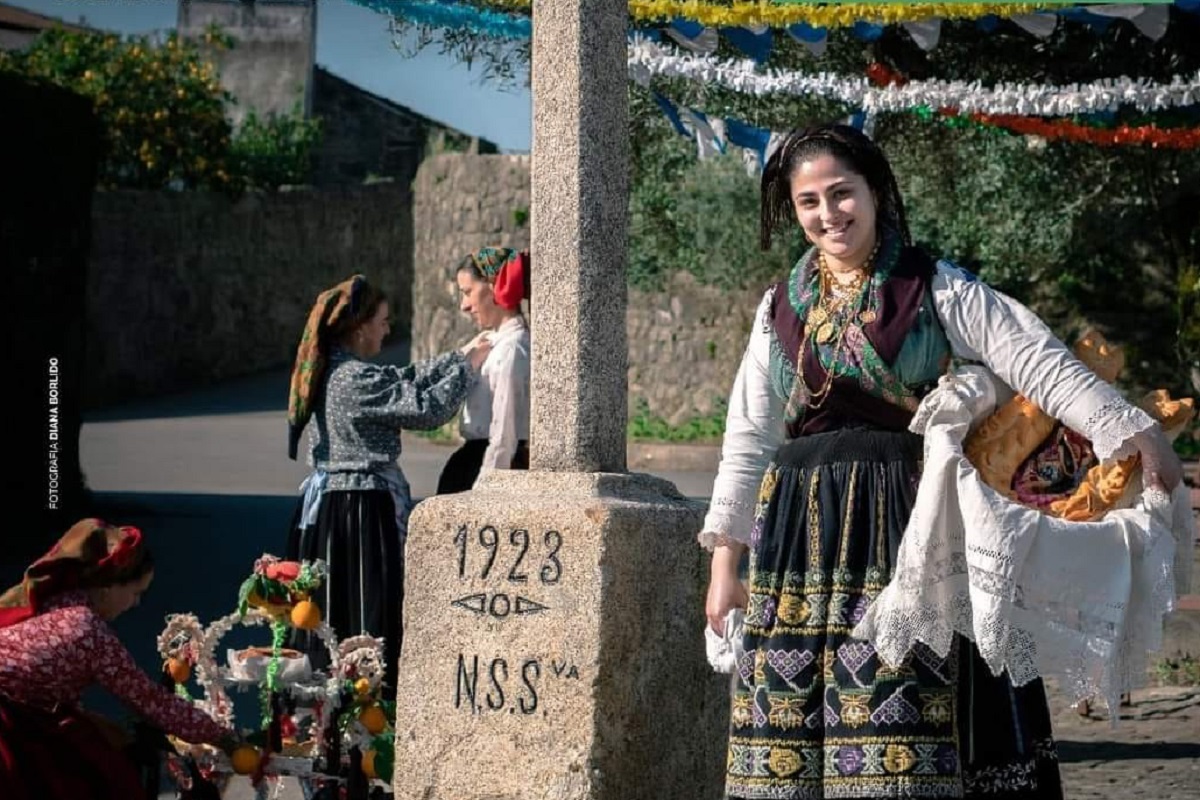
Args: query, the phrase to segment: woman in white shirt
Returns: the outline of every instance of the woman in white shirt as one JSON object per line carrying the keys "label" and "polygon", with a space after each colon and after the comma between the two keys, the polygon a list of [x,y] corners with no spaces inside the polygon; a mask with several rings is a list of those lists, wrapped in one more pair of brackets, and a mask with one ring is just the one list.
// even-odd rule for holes
{"label": "woman in white shirt", "polygon": [[[1045,694],[1040,680],[1014,687],[1007,674],[993,675],[968,637],[956,637],[945,658],[919,643],[898,667],[883,663],[871,644],[850,634],[891,578],[921,473],[922,439],[907,430],[920,401],[946,371],[952,356],[979,362],[1053,416],[1088,438],[1100,459],[1139,450],[1146,470],[1171,489],[1181,469],[1158,425],[1080,363],[1030,311],[947,262],[935,262],[912,244],[898,187],[886,157],[870,139],[852,127],[831,125],[791,133],[772,154],[762,176],[761,239],[767,249],[773,231],[795,220],[812,246],[788,277],[765,294],[731,395],[722,458],[700,542],[714,552],[705,616],[719,635],[732,608],[745,608],[743,652],[735,667],[726,787],[729,798],[1013,798],[1061,800],[1062,792]],[[738,560],[749,549],[749,592],[738,578]]]}
{"label": "woman in white shirt", "polygon": [[460,431],[465,443],[449,459],[440,476],[437,493],[445,494],[471,490],[482,469],[527,469],[530,398],[530,333],[521,309],[521,302],[529,297],[529,253],[506,248],[487,247],[465,257],[457,268],[456,279],[461,295],[460,310],[470,315],[491,343],[492,349],[481,370],[481,377],[468,396],[461,415]]}

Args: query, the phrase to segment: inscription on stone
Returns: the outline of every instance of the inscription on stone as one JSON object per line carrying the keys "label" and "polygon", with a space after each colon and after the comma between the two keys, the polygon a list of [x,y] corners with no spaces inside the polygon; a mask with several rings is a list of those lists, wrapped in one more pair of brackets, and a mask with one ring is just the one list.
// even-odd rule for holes
{"label": "inscription on stone", "polygon": [[[544,669],[542,659],[534,658],[513,661],[511,669],[509,660],[503,657],[482,659],[477,655],[458,654],[454,704],[456,709],[462,709],[474,714],[506,711],[511,714],[533,715],[539,707],[539,689],[549,680],[580,680],[578,667],[564,659],[549,659],[549,671]],[[479,685],[482,677],[485,684]]]}
{"label": "inscription on stone", "polygon": [[451,602],[452,606],[463,608],[479,615],[487,615],[496,618],[504,618],[510,614],[523,615],[536,613],[546,610],[547,606],[523,596],[498,593],[489,596],[486,592],[463,596]]}
{"label": "inscription on stone", "polygon": [[[526,583],[530,582],[528,557],[537,561],[537,579],[544,585],[552,585],[561,581],[562,565],[558,555],[562,545],[562,534],[555,530],[547,530],[539,536],[532,537],[527,529],[512,529],[504,537],[495,526],[487,525],[482,527],[472,536],[468,525],[462,525],[456,533],[453,541],[457,549],[459,578],[464,579],[478,567],[481,579],[489,579],[500,560],[500,570],[504,573],[504,564],[509,565],[504,579],[512,583]],[[530,557],[531,543],[535,553]]]}
{"label": "inscription on stone", "polygon": [[[536,586],[552,587],[560,583],[563,573],[561,557],[563,538],[558,530],[535,533],[521,527],[503,531],[490,524],[474,529],[462,524],[453,537],[459,579],[464,582],[476,578],[501,582],[501,588],[463,595],[451,601],[451,606],[481,617],[496,619],[518,618],[550,611],[547,603],[502,588],[506,585],[525,586],[522,593]],[[475,714],[495,712],[526,716],[536,714],[541,705],[539,692],[551,681],[580,680],[579,668],[565,658],[532,656],[524,657],[482,657],[477,654],[460,653],[457,658],[454,707]]]}

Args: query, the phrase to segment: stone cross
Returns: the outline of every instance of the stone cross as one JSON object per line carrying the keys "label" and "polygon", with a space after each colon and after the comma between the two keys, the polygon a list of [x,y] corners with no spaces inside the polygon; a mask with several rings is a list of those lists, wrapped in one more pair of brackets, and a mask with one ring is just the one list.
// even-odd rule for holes
{"label": "stone cross", "polygon": [[628,163],[626,72],[627,0],[534,0],[533,88],[535,117],[532,189],[532,470],[486,470],[471,492],[425,499],[412,512],[406,549],[403,651],[399,661],[394,788],[398,800],[714,800],[721,797],[729,700],[726,677],[714,675],[705,660],[703,638],[707,561],[695,541],[704,507],[681,497],[672,484],[649,476],[625,474],[627,363],[625,270]]}
{"label": "stone cross", "polygon": [[629,164],[626,47],[626,0],[534,0],[533,63],[532,272],[532,369],[531,466],[535,469],[572,472],[624,472],[626,465],[627,380],[626,303],[627,219]]}

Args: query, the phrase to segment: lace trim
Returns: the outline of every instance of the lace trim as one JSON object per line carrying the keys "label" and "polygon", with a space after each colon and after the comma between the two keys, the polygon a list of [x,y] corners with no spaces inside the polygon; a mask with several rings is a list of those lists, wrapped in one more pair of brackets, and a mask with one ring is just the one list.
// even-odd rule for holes
{"label": "lace trim", "polygon": [[748,546],[750,542],[753,520],[754,503],[730,497],[717,496],[711,499],[709,512],[704,523],[704,530],[697,535],[697,542],[707,550],[711,551],[718,546],[736,543]]}
{"label": "lace trim", "polygon": [[[1063,568],[1062,580],[1049,581],[1045,574],[1035,577],[1038,586],[970,564],[966,549],[946,542],[925,544],[926,563],[916,570],[902,569],[867,612],[854,635],[871,641],[885,663],[898,666],[918,641],[945,658],[950,651],[955,632],[973,640],[994,675],[1006,671],[1016,687],[1045,676],[1056,676],[1073,701],[1091,697],[1103,698],[1115,715],[1120,695],[1148,684],[1149,654],[1162,648],[1163,617],[1175,606],[1174,536],[1160,525],[1151,525],[1144,539],[1132,545],[1129,602],[1116,602]],[[1053,586],[1053,597],[1046,592],[1047,585]]]}
{"label": "lace trim", "polygon": [[1119,460],[1134,455],[1137,451],[1132,439],[1136,435],[1153,427],[1157,423],[1146,412],[1129,404],[1121,398],[1116,398],[1105,403],[1089,415],[1083,425],[1084,430],[1080,432],[1090,440],[1097,455],[1102,461]]}
{"label": "lace trim", "polygon": [[[913,513],[902,540],[894,578],[868,610],[853,635],[871,641],[884,663],[898,667],[918,641],[946,658],[956,633],[972,639],[994,675],[1006,672],[1017,687],[1043,676],[1055,676],[1072,699],[1104,698],[1114,719],[1120,694],[1147,684],[1150,653],[1161,649],[1164,617],[1175,607],[1177,540],[1195,534],[1186,521],[1180,522],[1180,508],[1189,498],[1145,490],[1135,508],[1112,512],[1103,522],[1109,533],[1088,533],[1088,541],[1096,541],[1095,557],[1084,560],[1069,557],[1071,537],[1084,533],[1057,521],[1047,529],[972,479],[973,470],[963,474],[961,444],[969,413],[952,380],[946,382],[923,403],[928,461]],[[1113,403],[1107,415],[1098,411],[1092,418],[1115,428],[1125,424],[1125,433],[1140,421]]]}

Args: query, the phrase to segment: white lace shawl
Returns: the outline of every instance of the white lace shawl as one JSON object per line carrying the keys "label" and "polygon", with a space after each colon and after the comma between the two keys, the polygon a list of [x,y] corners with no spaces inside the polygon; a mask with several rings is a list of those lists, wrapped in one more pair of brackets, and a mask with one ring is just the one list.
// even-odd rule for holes
{"label": "white lace shawl", "polygon": [[[931,285],[935,309],[956,357],[985,364],[1003,383],[1031,399],[1040,408],[1090,440],[1099,458],[1105,461],[1133,454],[1132,435],[1155,425],[1154,420],[1124,399],[1115,389],[1086,368],[1037,316],[1016,301],[978,281],[945,260],[939,265]],[[773,293],[768,291],[760,304],[750,338],[730,396],[721,460],[699,542],[708,548],[729,540],[749,543],[757,491],[767,464],[786,437],[782,402],[771,388],[769,374],[771,343],[769,311]]]}
{"label": "white lace shawl", "polygon": [[883,661],[897,667],[917,641],[945,656],[955,632],[973,639],[994,675],[1006,670],[1016,686],[1041,677],[1054,677],[1076,700],[1095,695],[1105,700],[1114,715],[1119,695],[1146,683],[1149,652],[1161,648],[1163,620],[1190,574],[1190,559],[1195,530],[1186,486],[1171,495],[1148,489],[1138,494],[1134,507],[1112,511],[1096,523],[1070,523],[1015,504],[985,485],[961,451],[972,422],[992,413],[996,395],[994,377],[981,367],[968,367],[942,379],[940,386],[923,401],[910,428],[924,435],[925,461],[915,506],[900,546],[894,577],[855,629],[854,636],[871,641]]}

